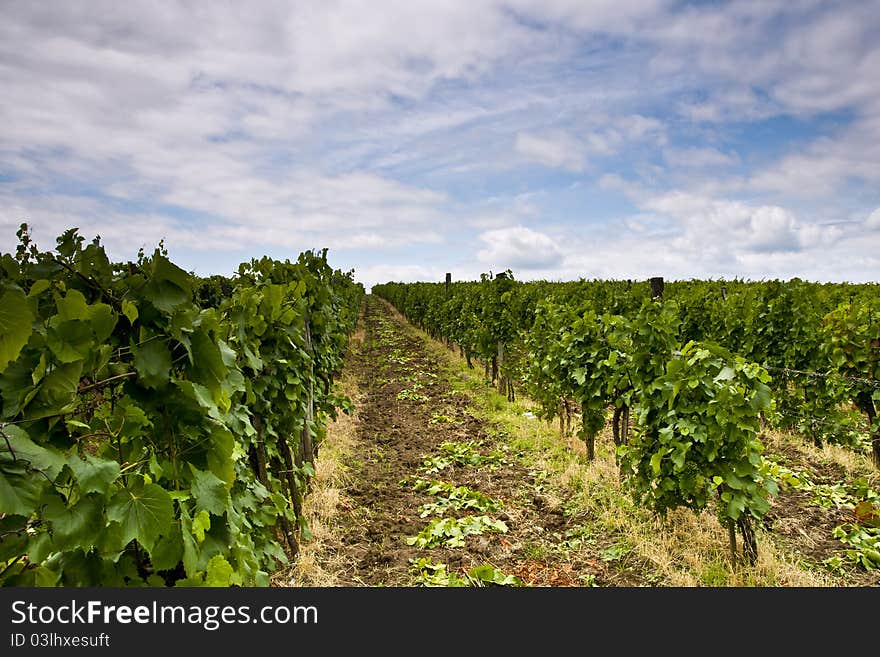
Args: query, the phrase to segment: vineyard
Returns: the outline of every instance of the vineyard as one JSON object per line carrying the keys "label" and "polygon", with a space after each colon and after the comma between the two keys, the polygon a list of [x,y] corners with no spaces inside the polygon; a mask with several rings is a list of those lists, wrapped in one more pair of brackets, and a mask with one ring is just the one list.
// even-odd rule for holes
{"label": "vineyard", "polygon": [[0,258],[0,584],[8,586],[256,586],[278,585],[567,586],[875,584],[880,564],[880,289],[875,285],[726,281],[623,281],[517,282],[510,271],[468,282],[382,284],[367,295],[353,274],[331,268],[326,251],[302,253],[295,262],[263,259],[242,263],[234,276],[199,277],[171,263],[164,245],[129,262],[110,262],[98,238],[87,244],[75,229],[59,236],[54,251],[39,251],[22,224],[17,251]]}
{"label": "vineyard", "polygon": [[[767,429],[798,431],[817,444],[838,442],[869,454],[875,469],[880,468],[880,299],[876,285],[811,284],[800,281],[762,283],[693,281],[665,286],[662,279],[651,279],[650,285],[603,281],[516,283],[510,270],[475,283],[377,285],[374,290],[433,336],[458,345],[468,361],[477,353],[498,390],[514,402],[517,387],[539,402],[539,415],[549,421],[558,416],[563,435],[571,431],[572,415],[577,415],[576,432],[585,444],[588,461],[595,458],[595,439],[610,417],[619,473],[637,503],[662,515],[680,506],[697,512],[713,507],[728,530],[731,560],[756,565],[758,550],[754,526],[770,509],[770,501],[778,492],[778,482],[759,437]],[[855,523],[836,530],[857,546],[853,558],[869,568],[877,567],[880,516],[876,491],[870,489],[853,503]],[[736,531],[742,539],[742,554],[737,556]]]}
{"label": "vineyard", "polygon": [[74,228],[59,236],[54,252],[39,252],[22,224],[17,252],[0,256],[0,581],[7,586],[191,586],[268,585],[271,573],[294,557],[307,530],[301,509],[327,418],[346,406],[333,387],[364,290],[350,274],[329,268],[325,253],[303,253],[296,262],[263,259],[241,264],[235,277],[199,279],[170,262],[163,246],[130,262],[110,262],[98,238],[87,244]]}
{"label": "vineyard", "polygon": [[368,295],[361,330],[354,334],[343,384],[355,401],[356,413],[332,424],[326,449],[317,465],[316,488],[306,505],[315,537],[283,584],[331,586],[734,586],[873,586],[878,573],[869,557],[872,530],[865,500],[877,507],[877,478],[863,440],[860,450],[844,444],[816,445],[799,434],[766,429],[759,436],[764,446],[762,470],[778,483],[778,494],[767,500],[770,508],[754,526],[758,541],[757,565],[732,560],[727,549],[728,533],[715,505],[699,513],[680,507],[661,515],[637,501],[621,475],[612,432],[613,407],[607,408],[608,425],[597,433],[592,461],[583,439],[539,418],[540,404],[518,391],[514,403],[493,384],[474,355],[469,366],[458,345],[437,340],[405,321],[388,303]]}

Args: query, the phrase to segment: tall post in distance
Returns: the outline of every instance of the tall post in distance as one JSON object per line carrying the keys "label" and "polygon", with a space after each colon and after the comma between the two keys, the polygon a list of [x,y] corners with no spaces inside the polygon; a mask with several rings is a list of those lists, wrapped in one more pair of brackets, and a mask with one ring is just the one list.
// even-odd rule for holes
{"label": "tall post in distance", "polygon": [[664,281],[663,277],[651,277],[649,281],[651,289],[651,295],[652,299],[662,299],[664,291]]}
{"label": "tall post in distance", "polygon": [[[448,300],[449,297],[450,286],[451,280],[451,273],[447,272],[445,275],[445,295]],[[451,335],[446,335],[445,340],[446,344],[449,349],[454,351],[454,347]]]}
{"label": "tall post in distance", "polygon": [[[507,382],[505,377],[502,373],[502,370],[504,362],[504,343],[500,339],[497,344],[497,353],[493,369],[495,374],[497,374],[497,389],[500,394],[505,394],[507,391]],[[495,280],[503,280],[508,278],[506,272],[500,272],[495,275]]]}

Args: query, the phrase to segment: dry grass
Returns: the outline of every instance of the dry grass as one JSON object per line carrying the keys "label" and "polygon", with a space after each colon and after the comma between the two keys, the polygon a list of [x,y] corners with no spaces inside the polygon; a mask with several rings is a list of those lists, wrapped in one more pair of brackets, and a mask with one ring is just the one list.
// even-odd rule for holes
{"label": "dry grass", "polygon": [[796,451],[806,460],[813,463],[837,466],[838,468],[867,477],[876,481],[880,480],[880,476],[872,464],[870,455],[866,453],[859,453],[850,448],[844,446],[831,444],[815,445],[801,437],[787,433],[776,431],[768,431],[761,438],[766,447],[775,451]]}
{"label": "dry grass", "polygon": [[[285,570],[280,583],[284,586],[306,586],[329,587],[338,585],[337,574],[347,569],[341,562],[335,547],[341,543],[338,527],[334,524],[342,509],[349,508],[350,502],[343,493],[348,477],[344,459],[356,451],[358,419],[356,411],[351,416],[340,413],[335,421],[328,423],[326,435],[320,446],[320,457],[316,460],[311,492],[305,498],[303,508],[311,533],[311,540],[301,542],[299,553],[292,567]],[[360,400],[360,395],[355,378],[347,369],[339,381],[340,391],[351,399],[357,410]],[[349,348],[353,350],[360,349],[364,340],[363,332],[359,330],[352,335]]]}

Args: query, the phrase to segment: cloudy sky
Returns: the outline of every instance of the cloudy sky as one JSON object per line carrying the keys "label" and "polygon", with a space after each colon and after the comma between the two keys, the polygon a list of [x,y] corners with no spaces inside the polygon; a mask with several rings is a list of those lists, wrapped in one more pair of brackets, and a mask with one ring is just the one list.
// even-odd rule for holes
{"label": "cloudy sky", "polygon": [[114,259],[129,260],[163,240],[176,263],[199,274],[232,274],[239,262],[264,255],[294,259],[303,250],[328,247],[332,266],[349,269],[366,285],[391,280],[469,279],[510,268],[517,279],[628,278],[791,278],[854,281],[880,281],[880,1],[745,0],[730,3],[651,0],[300,0],[285,2],[0,1],[0,252],[13,251],[20,222],[28,222],[40,247],[48,249],[64,229],[77,225],[88,241],[98,234]]}

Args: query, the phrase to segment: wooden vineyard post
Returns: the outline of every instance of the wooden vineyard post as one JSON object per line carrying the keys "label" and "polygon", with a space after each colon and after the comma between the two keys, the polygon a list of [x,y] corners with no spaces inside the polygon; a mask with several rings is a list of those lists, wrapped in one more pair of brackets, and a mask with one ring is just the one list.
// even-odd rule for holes
{"label": "wooden vineyard post", "polygon": [[[496,370],[497,372],[497,389],[500,394],[507,394],[507,384],[506,379],[502,372],[504,357],[504,346],[503,341],[499,340],[497,344]],[[506,272],[500,272],[495,275],[496,280],[503,280],[507,278]]]}
{"label": "wooden vineyard post", "polygon": [[[445,275],[445,294],[447,299],[449,298],[449,294],[452,277],[451,273],[447,272]],[[445,339],[446,345],[450,350],[454,351],[454,345],[451,336],[446,335]]]}
{"label": "wooden vineyard post", "polygon": [[[314,371],[313,348],[310,327],[310,323],[308,313],[305,314],[304,321],[305,347],[310,356],[309,373],[309,382],[308,397],[306,405],[304,423],[301,438],[301,453],[305,462],[314,464],[315,455],[314,452],[314,442],[311,433],[311,426],[314,416]],[[307,490],[310,486],[310,482],[307,482]]]}
{"label": "wooden vineyard post", "polygon": [[664,291],[664,281],[663,277],[652,277],[649,281],[651,289],[651,295],[652,299],[662,299]]}
{"label": "wooden vineyard post", "polygon": [[506,379],[502,373],[502,369],[504,360],[504,345],[502,341],[498,341],[497,346],[497,370],[498,374],[497,383],[497,388],[499,393],[504,394],[507,392]]}

